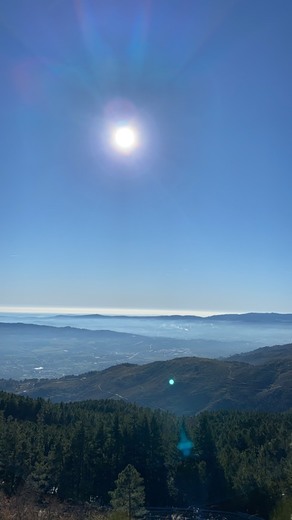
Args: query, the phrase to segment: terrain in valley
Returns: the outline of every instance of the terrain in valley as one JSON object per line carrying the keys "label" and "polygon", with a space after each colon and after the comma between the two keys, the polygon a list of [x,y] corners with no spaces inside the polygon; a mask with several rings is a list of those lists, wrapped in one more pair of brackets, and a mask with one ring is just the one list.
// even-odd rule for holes
{"label": "terrain in valley", "polygon": [[72,374],[76,375],[93,370],[102,370],[113,365],[125,363],[146,364],[154,361],[193,356],[217,359],[247,352],[261,347],[292,343],[292,314],[263,314],[251,313],[241,315],[220,315],[203,318],[196,316],[164,316],[144,317],[87,315],[83,316],[63,315],[44,315],[12,314],[0,315],[0,350],[1,356],[0,377],[17,379],[34,378],[54,378]]}

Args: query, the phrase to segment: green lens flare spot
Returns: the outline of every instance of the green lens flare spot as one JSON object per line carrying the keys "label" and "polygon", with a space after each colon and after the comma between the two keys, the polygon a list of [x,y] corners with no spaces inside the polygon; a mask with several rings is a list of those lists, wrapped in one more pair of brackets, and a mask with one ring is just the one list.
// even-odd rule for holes
{"label": "green lens flare spot", "polygon": [[172,385],[170,386],[174,385],[175,382],[174,379],[170,378],[172,379],[169,379],[169,385]]}

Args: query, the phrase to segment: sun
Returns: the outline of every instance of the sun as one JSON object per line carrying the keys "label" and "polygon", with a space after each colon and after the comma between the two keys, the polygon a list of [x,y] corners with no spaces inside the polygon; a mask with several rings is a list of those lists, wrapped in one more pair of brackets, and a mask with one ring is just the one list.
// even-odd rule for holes
{"label": "sun", "polygon": [[112,143],[115,149],[120,152],[125,154],[129,154],[134,151],[138,144],[138,137],[137,130],[133,127],[129,125],[122,125],[114,128],[112,134]]}

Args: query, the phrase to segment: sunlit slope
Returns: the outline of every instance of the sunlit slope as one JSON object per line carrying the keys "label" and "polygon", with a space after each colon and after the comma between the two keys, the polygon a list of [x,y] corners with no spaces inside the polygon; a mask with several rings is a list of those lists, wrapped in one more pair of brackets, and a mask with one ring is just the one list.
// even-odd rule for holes
{"label": "sunlit slope", "polygon": [[[114,366],[100,372],[94,372],[52,380],[34,380],[18,382],[0,380],[0,388],[35,397],[39,396],[49,398],[53,401],[74,401],[105,398],[123,399],[140,405],[163,409],[180,414],[191,414],[206,410],[230,409],[247,410],[284,411],[292,408],[292,362],[278,360],[264,365],[255,366],[240,362],[215,360],[192,357],[140,365],[125,364]],[[174,379],[174,385],[169,384],[170,379]]]}

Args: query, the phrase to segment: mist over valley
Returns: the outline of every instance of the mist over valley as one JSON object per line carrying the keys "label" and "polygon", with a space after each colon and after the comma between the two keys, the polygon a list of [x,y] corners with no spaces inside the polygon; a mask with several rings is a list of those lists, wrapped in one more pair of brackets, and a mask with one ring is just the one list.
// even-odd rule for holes
{"label": "mist over valley", "polygon": [[203,318],[196,316],[166,316],[144,317],[113,316],[91,315],[87,316],[55,315],[0,314],[0,346],[1,356],[0,377],[5,379],[54,378],[69,375],[77,375],[94,370],[102,370],[114,365],[126,363],[145,364],[155,361],[194,356],[217,359],[248,352],[262,347],[292,343],[292,315],[250,313],[241,315],[222,315]]}

